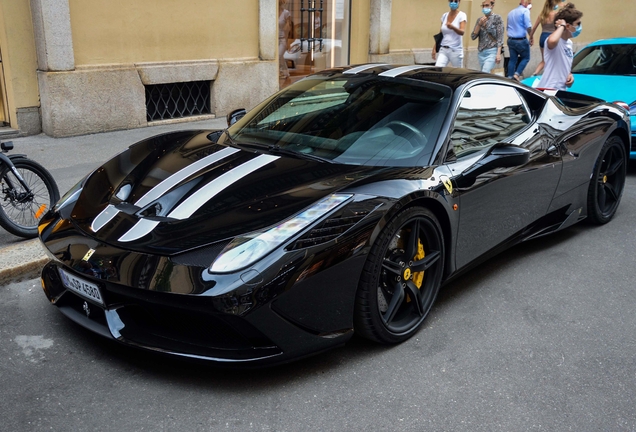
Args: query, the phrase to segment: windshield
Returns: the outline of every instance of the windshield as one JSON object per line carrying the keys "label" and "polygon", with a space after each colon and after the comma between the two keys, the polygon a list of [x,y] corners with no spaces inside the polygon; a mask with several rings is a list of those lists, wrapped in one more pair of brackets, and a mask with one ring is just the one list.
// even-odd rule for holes
{"label": "windshield", "polygon": [[316,159],[320,158],[339,163],[380,166],[419,166],[428,161],[449,105],[451,90],[445,86],[408,79],[385,78],[374,75],[343,77],[334,78],[327,75],[319,75],[306,78],[286,88],[253,110],[229,129],[233,143],[239,145],[261,145],[265,148],[284,150]]}
{"label": "windshield", "polygon": [[636,75],[636,44],[618,44],[614,45],[603,45],[587,47],[578,53],[573,60],[572,73],[585,74],[612,75]]}

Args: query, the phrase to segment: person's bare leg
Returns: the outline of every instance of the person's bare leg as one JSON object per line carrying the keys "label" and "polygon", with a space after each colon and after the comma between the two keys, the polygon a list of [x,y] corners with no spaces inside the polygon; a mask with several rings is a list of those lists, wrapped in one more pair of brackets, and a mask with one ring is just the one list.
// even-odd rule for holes
{"label": "person's bare leg", "polygon": [[542,60],[541,61],[537,66],[533,74],[533,75],[537,75],[541,73],[545,65],[545,63],[543,57],[544,49],[542,48],[540,48]]}

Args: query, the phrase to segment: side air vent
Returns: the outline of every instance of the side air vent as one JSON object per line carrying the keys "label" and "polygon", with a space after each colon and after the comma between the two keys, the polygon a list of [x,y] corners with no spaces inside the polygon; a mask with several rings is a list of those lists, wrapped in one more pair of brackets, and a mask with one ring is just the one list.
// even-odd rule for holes
{"label": "side air vent", "polygon": [[210,94],[211,81],[195,81],[189,82],[149,85],[145,85],[147,116],[147,121],[153,121],[186,117],[211,113]]}
{"label": "side air vent", "polygon": [[292,250],[304,248],[325,243],[338,237],[343,234],[365,217],[369,212],[369,210],[352,212],[342,211],[325,220],[297,240],[291,247]]}

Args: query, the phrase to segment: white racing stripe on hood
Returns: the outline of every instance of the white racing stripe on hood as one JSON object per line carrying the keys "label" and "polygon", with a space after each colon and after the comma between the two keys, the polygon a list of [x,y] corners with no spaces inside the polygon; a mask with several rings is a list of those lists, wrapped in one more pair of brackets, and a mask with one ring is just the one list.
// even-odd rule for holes
{"label": "white racing stripe on hood", "polygon": [[181,219],[187,219],[195,212],[216,195],[239,180],[253,172],[278,159],[280,156],[265,155],[261,155],[235,168],[220,176],[197,191],[168,214],[168,218]]}
{"label": "white racing stripe on hood", "polygon": [[[279,156],[265,155],[261,155],[248,161],[225,173],[209,183],[194,193],[187,199],[174,209],[168,216],[170,218],[183,220],[189,217],[213,197],[237,181],[279,158]],[[160,222],[146,219],[140,219],[129,231],[119,238],[119,242],[127,242],[136,240],[150,233]]]}
{"label": "white racing stripe on hood", "polygon": [[[239,149],[229,147],[214,153],[187,166],[165,179],[141,197],[134,206],[143,207],[154,201],[173,188],[188,177],[205,168],[231,155],[240,151]],[[112,205],[108,205],[93,221],[91,228],[94,233],[98,231],[115,217],[120,212]]]}
{"label": "white racing stripe on hood", "polygon": [[109,204],[93,221],[91,225],[92,232],[96,232],[98,231],[115,217],[119,212],[119,210],[115,208],[115,206]]}
{"label": "white racing stripe on hood", "polygon": [[188,177],[216,162],[240,151],[238,148],[227,147],[187,166],[164,180],[156,186],[150,190],[135,203],[136,206],[143,207],[149,204],[160,197]]}
{"label": "white racing stripe on hood", "polygon": [[152,231],[160,222],[147,219],[140,219],[132,228],[119,238],[118,242],[127,242],[139,239]]}

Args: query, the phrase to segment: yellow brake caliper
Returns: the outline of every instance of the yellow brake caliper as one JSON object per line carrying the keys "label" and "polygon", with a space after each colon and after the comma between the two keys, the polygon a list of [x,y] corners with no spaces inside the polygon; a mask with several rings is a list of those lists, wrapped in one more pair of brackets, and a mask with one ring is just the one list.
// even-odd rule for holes
{"label": "yellow brake caliper", "polygon": [[[413,283],[418,287],[416,288],[421,289],[425,271],[417,272],[412,273],[412,277]],[[425,257],[424,249],[420,239],[418,239],[418,250],[417,254],[413,257],[413,262],[419,261]],[[406,300],[407,303],[412,301],[407,293]]]}
{"label": "yellow brake caliper", "polygon": [[[413,275],[413,282],[417,287],[419,289],[421,288],[423,281],[424,275],[424,271],[420,271],[422,272],[414,272]],[[418,239],[418,252],[415,256],[413,260],[415,262],[421,260],[425,257],[425,254],[423,246],[420,239]]]}

